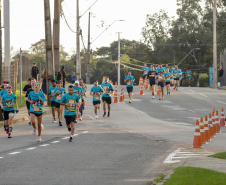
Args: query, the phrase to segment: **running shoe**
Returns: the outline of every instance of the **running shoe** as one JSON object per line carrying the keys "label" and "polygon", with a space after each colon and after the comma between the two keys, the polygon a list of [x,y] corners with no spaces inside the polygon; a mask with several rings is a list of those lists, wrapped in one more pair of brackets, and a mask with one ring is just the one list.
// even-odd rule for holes
{"label": "running shoe", "polygon": [[82,121],[82,116],[80,116],[79,120]]}
{"label": "running shoe", "polygon": [[31,124],[30,120],[28,124],[31,125]]}
{"label": "running shoe", "polygon": [[8,137],[9,138],[11,138],[11,134],[9,132]]}
{"label": "running shoe", "polygon": [[37,142],[41,142],[41,136],[38,136],[37,141]]}
{"label": "running shoe", "polygon": [[178,89],[175,90],[178,91]]}
{"label": "running shoe", "polygon": [[62,124],[63,123],[59,122],[59,126],[62,126]]}
{"label": "running shoe", "polygon": [[130,103],[132,103],[132,99],[133,100],[131,97]]}
{"label": "running shoe", "polygon": [[98,119],[98,115],[97,116],[96,114],[95,119]]}
{"label": "running shoe", "polygon": [[9,129],[6,129],[6,134],[9,134]]}
{"label": "running shoe", "polygon": [[41,123],[42,131],[44,129],[44,125],[42,124]]}
{"label": "running shoe", "polygon": [[32,133],[34,135],[36,135],[36,129],[34,127]]}
{"label": "running shoe", "polygon": [[103,117],[107,116],[106,115],[106,112],[104,112]]}
{"label": "running shoe", "polygon": [[72,136],[71,138],[70,136],[69,142],[72,142],[73,140]]}
{"label": "running shoe", "polygon": [[69,126],[68,131],[71,132],[71,127],[70,128]]}
{"label": "running shoe", "polygon": [[77,123],[77,119],[76,117],[75,123]]}
{"label": "running shoe", "polygon": [[154,99],[154,96],[152,96],[152,99]]}
{"label": "running shoe", "polygon": [[53,122],[57,122],[55,118],[54,118],[52,122],[55,123]]}
{"label": "running shoe", "polygon": [[175,90],[177,88],[174,87],[173,89]]}

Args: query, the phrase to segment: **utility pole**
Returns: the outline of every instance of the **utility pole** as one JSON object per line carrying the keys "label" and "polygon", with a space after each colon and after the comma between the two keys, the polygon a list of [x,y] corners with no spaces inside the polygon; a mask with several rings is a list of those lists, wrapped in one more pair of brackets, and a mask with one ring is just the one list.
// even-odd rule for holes
{"label": "utility pole", "polygon": [[118,85],[120,85],[120,32],[118,32]]}
{"label": "utility pole", "polygon": [[77,0],[77,23],[76,38],[76,52],[77,50],[76,55],[76,79],[79,80],[77,79],[81,78],[81,69],[80,54],[80,26],[79,21],[80,23],[79,8],[79,0]]}
{"label": "utility pole", "polygon": [[3,80],[2,77],[2,24],[1,21],[2,23],[1,11],[2,7],[1,9],[1,3],[2,5],[1,0],[0,1],[0,84],[1,84]]}
{"label": "utility pole", "polygon": [[5,31],[4,29],[5,36],[4,34],[5,38],[5,52],[4,50],[5,58],[5,66],[7,69],[7,78],[10,82],[10,65],[11,61],[10,56],[10,0],[4,0],[4,25]]}
{"label": "utility pole", "polygon": [[214,87],[217,87],[217,43],[216,28],[216,0],[214,0],[213,7],[213,67],[214,71],[213,72],[213,83]]}
{"label": "utility pole", "polygon": [[[46,49],[46,54],[47,72],[47,88],[48,90],[51,85],[51,80],[54,79],[55,75],[55,69],[53,57],[52,42],[51,22],[50,5],[50,4],[49,0],[44,0],[44,5],[45,23],[45,31]],[[47,96],[48,100],[48,105],[50,105],[50,100],[49,96]]]}
{"label": "utility pole", "polygon": [[22,101],[22,51],[20,47],[20,53],[19,66],[20,64],[19,70],[20,70],[19,74],[20,78],[19,77],[20,81],[20,104]]}
{"label": "utility pole", "polygon": [[87,60],[87,71],[86,80],[86,84],[90,84],[90,43],[91,45],[90,40],[90,12],[89,12],[88,27],[88,40],[87,55],[88,55]]}
{"label": "utility pole", "polygon": [[54,43],[54,57],[55,71],[59,72],[60,70],[60,56],[59,52],[60,48],[60,2],[62,1],[58,0],[55,0],[54,3],[54,20],[53,35],[54,41],[53,39]]}

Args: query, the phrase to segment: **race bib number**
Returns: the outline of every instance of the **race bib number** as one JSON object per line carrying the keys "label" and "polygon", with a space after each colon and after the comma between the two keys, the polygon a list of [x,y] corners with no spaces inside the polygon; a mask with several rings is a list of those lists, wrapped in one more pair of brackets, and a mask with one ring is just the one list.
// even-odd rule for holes
{"label": "race bib number", "polygon": [[6,106],[9,108],[13,108],[13,100],[6,100]]}
{"label": "race bib number", "polygon": [[170,77],[167,77],[166,80],[169,81],[170,79]]}
{"label": "race bib number", "polygon": [[62,97],[61,96],[57,96],[57,100],[59,100],[60,101]]}
{"label": "race bib number", "polygon": [[33,105],[33,111],[38,112],[43,110],[40,108],[40,101],[36,101]]}
{"label": "race bib number", "polygon": [[97,91],[95,94],[94,92],[94,98],[95,100],[99,100],[100,98],[100,96]]}
{"label": "race bib number", "polygon": [[75,100],[69,100],[68,102],[70,106],[71,107],[67,107],[68,110],[72,112],[75,112]]}
{"label": "race bib number", "polygon": [[132,85],[132,84],[131,80],[128,80],[127,83],[127,85]]}
{"label": "race bib number", "polygon": [[104,87],[103,90],[104,90],[104,94],[109,94],[109,87]]}
{"label": "race bib number", "polygon": [[178,77],[178,72],[175,72],[175,76]]}
{"label": "race bib number", "polygon": [[149,73],[145,70],[144,73],[145,75]]}

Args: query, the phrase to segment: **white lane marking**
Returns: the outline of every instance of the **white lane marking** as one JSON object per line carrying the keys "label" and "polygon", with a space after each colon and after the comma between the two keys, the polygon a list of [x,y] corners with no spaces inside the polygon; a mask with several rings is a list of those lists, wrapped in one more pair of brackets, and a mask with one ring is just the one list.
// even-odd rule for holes
{"label": "white lane marking", "polygon": [[49,144],[42,144],[44,145],[39,145],[44,147],[49,145],[51,144]]}
{"label": "white lane marking", "polygon": [[5,157],[0,157],[0,159],[3,159]]}
{"label": "white lane marking", "polygon": [[69,139],[71,137],[63,137],[65,138],[61,138],[63,139],[66,140],[64,139]]}
{"label": "white lane marking", "polygon": [[56,144],[54,143],[59,143],[61,141],[54,141],[50,143]]}
{"label": "white lane marking", "polygon": [[75,137],[79,135],[80,134],[74,134],[73,137]]}
{"label": "white lane marking", "polygon": [[195,91],[188,89],[189,91],[194,92],[195,92]]}
{"label": "white lane marking", "polygon": [[191,110],[187,110],[190,112],[196,113],[194,112],[196,111]]}
{"label": "white lane marking", "polygon": [[32,147],[30,148],[25,149],[27,150],[33,150],[37,148],[38,147]]}
{"label": "white lane marking", "polygon": [[217,100],[218,103],[226,104],[226,103],[222,102]]}
{"label": "white lane marking", "polygon": [[176,155],[178,151],[179,153],[180,149],[180,148],[176,150],[175,151],[168,155],[164,161],[164,163],[170,163],[168,164],[173,163],[178,163],[181,161],[179,160],[174,160],[173,162],[173,159]]}
{"label": "white lane marking", "polygon": [[13,155],[21,153],[22,152],[12,152],[14,153],[9,153],[9,155]]}
{"label": "white lane marking", "polygon": [[93,120],[94,120],[94,117],[90,116],[92,115],[87,115]]}
{"label": "white lane marking", "polygon": [[81,133],[85,134],[89,132],[90,131],[84,131]]}
{"label": "white lane marking", "polygon": [[201,93],[199,93],[200,95],[206,97],[206,98],[209,97]]}

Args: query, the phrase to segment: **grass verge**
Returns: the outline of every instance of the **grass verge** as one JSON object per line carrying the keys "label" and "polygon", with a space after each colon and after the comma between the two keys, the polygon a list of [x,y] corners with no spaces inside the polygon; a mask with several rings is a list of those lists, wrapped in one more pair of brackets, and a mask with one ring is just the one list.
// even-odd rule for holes
{"label": "grass verge", "polygon": [[226,174],[224,173],[218,172],[211,170],[202,168],[190,167],[179,167],[175,169],[174,173],[173,173],[168,181],[163,184],[166,185],[221,185],[226,184]]}
{"label": "grass verge", "polygon": [[[17,89],[16,93],[18,106],[20,108],[26,106],[25,96],[26,95],[22,93],[22,99],[21,100],[22,100],[20,104],[20,84],[19,82],[17,85]],[[24,86],[28,84],[28,82],[27,81],[23,81],[22,84],[22,91],[24,87]]]}
{"label": "grass verge", "polygon": [[221,153],[217,153],[213,155],[209,155],[208,157],[210,157],[222,159],[226,159],[226,152],[219,152]]}

